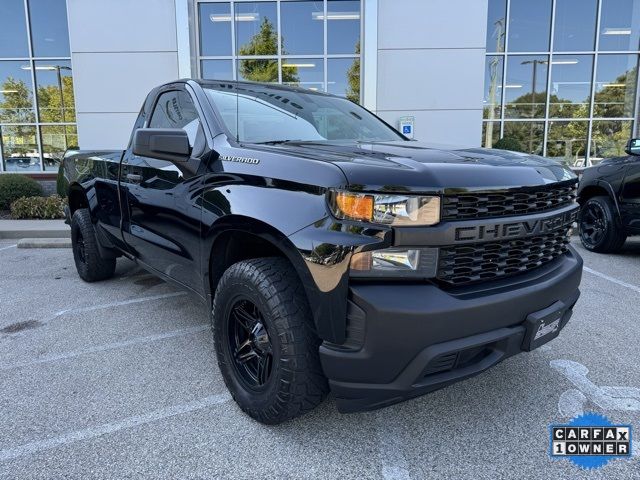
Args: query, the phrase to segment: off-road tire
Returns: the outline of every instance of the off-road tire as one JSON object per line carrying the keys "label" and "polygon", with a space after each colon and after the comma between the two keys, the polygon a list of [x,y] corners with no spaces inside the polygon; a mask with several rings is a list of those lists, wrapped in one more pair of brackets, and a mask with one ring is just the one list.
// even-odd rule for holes
{"label": "off-road tire", "polygon": [[[586,249],[598,253],[613,253],[619,251],[626,241],[626,235],[621,225],[614,205],[611,199],[606,196],[597,196],[588,199],[581,207],[578,223],[581,242]],[[594,235],[595,230],[599,230],[599,235]],[[597,220],[599,227],[593,227]]]}
{"label": "off-road tire", "polygon": [[[319,358],[320,341],[314,332],[311,312],[301,283],[291,265],[283,258],[259,258],[239,262],[231,266],[223,275],[216,289],[211,316],[218,363],[226,385],[235,401],[244,412],[259,422],[266,424],[278,424],[303,414],[313,409],[322,402],[328,391],[327,381],[322,371]],[[242,366],[235,358],[230,332],[234,327],[232,313],[235,305],[244,301],[252,302],[264,320],[272,353],[270,375],[263,385],[253,388],[247,385],[239,372]]]}
{"label": "off-road tire", "polygon": [[87,282],[94,282],[110,278],[114,275],[116,264],[116,258],[103,258],[98,247],[95,230],[88,209],[79,209],[74,212],[71,221],[71,234],[73,254],[77,272],[82,279]]}

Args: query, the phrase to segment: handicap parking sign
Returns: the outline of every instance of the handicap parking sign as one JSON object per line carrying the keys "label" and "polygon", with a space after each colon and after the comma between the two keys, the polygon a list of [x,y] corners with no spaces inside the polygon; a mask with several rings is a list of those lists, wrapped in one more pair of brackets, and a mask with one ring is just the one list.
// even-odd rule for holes
{"label": "handicap parking sign", "polygon": [[415,121],[414,117],[401,117],[399,120],[399,130],[407,137],[412,139],[414,134],[414,121]]}

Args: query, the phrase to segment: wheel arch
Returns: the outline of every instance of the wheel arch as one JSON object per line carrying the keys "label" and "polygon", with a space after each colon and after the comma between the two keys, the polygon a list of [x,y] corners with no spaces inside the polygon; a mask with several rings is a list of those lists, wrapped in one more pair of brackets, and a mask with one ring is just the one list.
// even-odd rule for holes
{"label": "wheel arch", "polygon": [[287,236],[275,228],[257,219],[241,215],[227,215],[214,224],[207,235],[204,243],[202,263],[203,269],[203,280],[208,301],[211,306],[218,283],[225,271],[233,264],[243,260],[265,257],[280,257],[286,259],[295,271],[304,288],[304,292],[317,325],[317,301],[314,293],[315,283],[299,251]]}
{"label": "wheel arch", "polygon": [[585,187],[581,192],[578,198],[578,203],[583,204],[591,198],[597,196],[610,196],[610,192],[604,187],[600,185],[593,184]]}
{"label": "wheel arch", "polygon": [[580,188],[577,200],[580,205],[584,205],[589,199],[598,196],[606,196],[610,198],[614,204],[615,208],[615,213],[619,221],[621,216],[619,205],[613,187],[607,182],[602,180],[598,180]]}
{"label": "wheel arch", "polygon": [[68,200],[69,210],[71,217],[75,211],[81,208],[89,208],[89,202],[85,191],[81,185],[77,183],[73,183],[69,186],[68,195]]}

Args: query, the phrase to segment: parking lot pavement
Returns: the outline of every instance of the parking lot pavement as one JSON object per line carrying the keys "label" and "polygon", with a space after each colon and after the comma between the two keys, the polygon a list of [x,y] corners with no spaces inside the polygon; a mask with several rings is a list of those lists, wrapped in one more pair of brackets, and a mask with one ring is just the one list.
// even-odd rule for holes
{"label": "parking lot pavement", "polygon": [[266,427],[247,418],[230,399],[217,368],[206,309],[194,298],[149,275],[125,259],[120,261],[115,279],[90,285],[77,278],[70,250],[18,250],[10,240],[0,240],[0,478],[278,478],[494,479],[499,478],[640,478],[639,455],[629,460],[616,459],[598,471],[583,471],[566,461],[552,461],[548,455],[548,426],[581,411],[601,412],[617,423],[630,423],[640,430],[640,241],[630,242],[621,254],[602,256],[580,250],[586,264],[581,297],[571,321],[558,338],[534,352],[517,355],[481,375],[420,398],[374,412],[341,416],[330,398],[310,414],[280,426]]}

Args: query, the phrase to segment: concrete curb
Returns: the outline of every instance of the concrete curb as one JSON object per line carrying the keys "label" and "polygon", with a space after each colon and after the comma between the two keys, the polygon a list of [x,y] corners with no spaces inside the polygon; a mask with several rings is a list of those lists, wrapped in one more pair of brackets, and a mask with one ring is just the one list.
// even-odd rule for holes
{"label": "concrete curb", "polygon": [[70,238],[70,227],[61,220],[0,220],[0,239],[45,238]]}
{"label": "concrete curb", "polygon": [[42,248],[44,249],[71,248],[71,238],[24,238],[19,240],[17,244],[17,248],[24,249]]}
{"label": "concrete curb", "polygon": [[33,230],[23,231],[25,230],[16,231],[0,230],[0,239],[21,239],[27,237],[34,239],[48,239],[52,238],[56,239],[65,238],[70,238],[70,231],[56,230]]}

